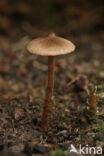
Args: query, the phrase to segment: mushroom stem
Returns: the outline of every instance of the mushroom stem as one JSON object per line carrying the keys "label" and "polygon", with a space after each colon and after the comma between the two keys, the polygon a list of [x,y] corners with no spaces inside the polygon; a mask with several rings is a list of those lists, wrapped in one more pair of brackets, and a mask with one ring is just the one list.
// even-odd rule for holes
{"label": "mushroom stem", "polygon": [[46,93],[45,101],[43,110],[42,123],[42,129],[45,133],[47,130],[48,120],[48,116],[50,109],[50,104],[53,92],[54,84],[54,63],[55,65],[54,61],[55,63],[54,56],[48,56],[48,81]]}

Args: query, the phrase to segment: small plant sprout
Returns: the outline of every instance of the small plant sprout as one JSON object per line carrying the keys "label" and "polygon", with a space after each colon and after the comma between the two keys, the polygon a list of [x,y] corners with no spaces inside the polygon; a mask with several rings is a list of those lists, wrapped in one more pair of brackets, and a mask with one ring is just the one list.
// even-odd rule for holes
{"label": "small plant sprout", "polygon": [[50,34],[44,37],[40,37],[31,41],[28,45],[27,48],[30,53],[39,55],[44,56],[48,56],[48,81],[46,95],[44,104],[42,120],[42,130],[45,132],[47,132],[48,119],[50,108],[50,104],[53,93],[54,83],[54,73],[55,59],[54,57],[58,55],[64,55],[70,53],[75,50],[75,47],[73,43],[63,38],[57,36],[53,33],[50,33]]}
{"label": "small plant sprout", "polygon": [[101,130],[103,130],[104,132],[104,123],[103,121],[101,128]]}
{"label": "small plant sprout", "polygon": [[97,102],[98,104],[99,94],[96,93],[97,89],[97,87],[95,87],[92,92],[90,100],[90,104],[89,109],[92,110],[96,110]]}
{"label": "small plant sprout", "polygon": [[64,151],[61,149],[56,149],[55,151],[51,151],[50,156],[62,156],[66,155],[66,151]]}

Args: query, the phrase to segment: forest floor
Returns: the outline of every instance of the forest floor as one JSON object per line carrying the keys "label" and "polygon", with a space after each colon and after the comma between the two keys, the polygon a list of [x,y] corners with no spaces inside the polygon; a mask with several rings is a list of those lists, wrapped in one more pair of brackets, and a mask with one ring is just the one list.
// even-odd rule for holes
{"label": "forest floor", "polygon": [[[7,0],[5,3],[0,3],[1,10],[0,13],[1,14],[0,18],[1,22],[0,29],[0,100],[0,152],[4,151],[5,149],[11,152],[20,153],[23,155],[32,154],[34,155],[55,156],[59,153],[59,156],[66,155],[71,144],[78,148],[80,143],[84,147],[87,145],[94,147],[101,146],[104,153],[104,41],[104,30],[103,32],[104,20],[102,14],[104,10],[102,5],[95,2],[95,7],[89,1],[87,4],[80,0],[79,3],[76,1],[69,4],[68,0],[60,2],[58,1],[49,2],[45,5],[46,1],[42,5],[46,7],[39,6],[38,2],[34,2],[35,9],[32,8],[30,4],[19,2],[17,6],[14,2],[11,6]],[[47,79],[47,57],[31,55],[26,51],[26,46],[33,37],[43,36],[51,31],[72,41],[76,46],[76,50],[72,54],[56,57],[55,74],[55,82],[54,95],[52,99],[49,121],[48,130],[47,134],[44,134],[41,129],[41,121],[44,101]],[[90,102],[91,93],[94,87],[97,87],[97,92],[100,96],[98,100],[96,111],[89,111],[88,109]],[[84,81],[88,81],[87,90],[83,90],[83,82],[83,80],[78,77],[84,75],[87,77]],[[77,77],[78,79],[72,85],[68,86],[69,83]],[[3,5],[8,9],[3,10]],[[26,154],[22,154],[24,150]],[[39,15],[37,17],[37,11]]]}

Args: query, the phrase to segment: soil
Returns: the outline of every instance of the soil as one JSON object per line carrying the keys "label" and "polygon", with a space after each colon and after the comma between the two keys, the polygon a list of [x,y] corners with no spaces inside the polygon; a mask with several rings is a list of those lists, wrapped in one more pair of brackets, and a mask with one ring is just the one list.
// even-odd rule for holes
{"label": "soil", "polygon": [[[103,47],[104,41],[104,21],[103,14],[104,12],[103,1],[95,1],[95,2],[78,0],[70,1],[66,0],[58,1],[60,0],[47,1],[27,1],[26,3],[23,1],[14,2],[7,0],[0,2],[0,19],[1,23],[0,28],[0,156],[12,155],[25,156],[33,155],[56,156],[51,154],[53,150],[61,149],[67,152],[71,144],[75,145],[76,149],[80,145],[85,146],[96,147],[101,146],[104,154],[104,45]],[[29,54],[26,49],[26,46],[31,39],[40,36],[44,36],[50,32],[53,32],[72,41],[76,46],[76,50],[72,54],[56,57],[55,74],[55,83],[54,94],[52,100],[49,120],[48,131],[46,134],[41,131],[41,121],[44,101],[47,79],[47,57],[37,56]],[[99,97],[96,110],[89,110],[90,100],[91,94],[94,87],[97,87],[97,93]],[[70,85],[67,85],[76,78],[78,80]],[[78,78],[84,75],[86,78],[83,83],[83,79]],[[83,85],[87,85],[87,90],[82,88]]]}

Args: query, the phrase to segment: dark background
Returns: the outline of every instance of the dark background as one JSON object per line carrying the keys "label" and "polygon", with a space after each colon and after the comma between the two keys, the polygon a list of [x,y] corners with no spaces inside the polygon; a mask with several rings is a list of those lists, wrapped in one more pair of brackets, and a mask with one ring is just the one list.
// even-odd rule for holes
{"label": "dark background", "polygon": [[[104,0],[23,0],[0,0],[0,147],[4,147],[5,144],[11,151],[15,151],[22,152],[26,142],[31,141],[38,141],[39,144],[43,140],[47,144],[52,145],[51,149],[59,148],[68,149],[70,144],[73,142],[78,146],[80,142],[83,145],[89,144],[94,146],[103,145],[104,150],[104,130],[101,132],[101,125],[104,119],[104,99],[99,102],[97,110],[98,112],[97,120],[94,115],[94,121],[90,121],[93,117],[86,113],[84,109],[89,105],[89,95],[84,91],[76,90],[74,85],[66,89],[68,83],[70,82],[81,74],[85,74],[88,81],[89,94],[94,86],[104,84]],[[45,88],[47,81],[47,57],[31,55],[27,52],[26,47],[30,40],[37,37],[46,35],[51,32],[53,32],[62,37],[64,37],[72,41],[77,46],[74,53],[63,56],[57,56],[55,68],[56,73],[55,80],[55,87],[50,116],[49,125],[49,132],[44,137],[41,131],[41,117],[45,94]],[[100,90],[97,91],[104,96],[104,91]],[[16,119],[19,115],[20,120]],[[82,119],[78,122],[80,117]],[[60,146],[61,142],[63,146]]]}
{"label": "dark background", "polygon": [[[78,51],[80,51],[80,48],[84,48],[87,54],[89,50],[91,53],[95,52],[93,51],[97,49],[91,49],[93,43],[96,47],[96,42],[97,42],[97,45],[101,43],[103,39],[104,35],[103,29],[104,27],[104,5],[103,0],[90,0],[92,1],[86,0],[51,0],[39,0],[41,1],[35,0],[18,1],[12,0],[14,1],[6,0],[1,0],[0,3],[0,34],[5,36],[9,38],[9,40],[17,40],[24,36],[28,36],[31,38],[41,36],[46,34],[50,32],[54,32],[58,35],[60,35],[69,39],[73,41],[77,46]],[[88,48],[87,52],[86,48]]]}

